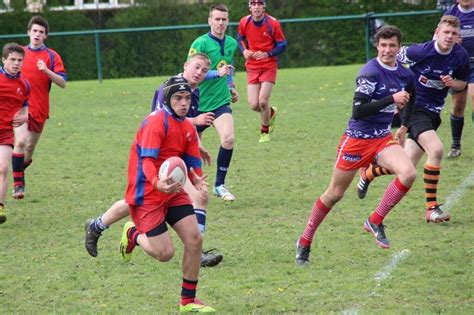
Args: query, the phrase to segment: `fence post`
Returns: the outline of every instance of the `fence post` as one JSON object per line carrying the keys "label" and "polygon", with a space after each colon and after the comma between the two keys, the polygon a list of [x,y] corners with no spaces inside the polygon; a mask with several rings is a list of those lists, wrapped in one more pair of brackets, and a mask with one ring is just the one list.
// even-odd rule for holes
{"label": "fence post", "polygon": [[370,22],[372,18],[373,12],[370,12],[366,14],[365,19],[365,34],[366,52],[366,61],[367,63],[370,59],[370,49],[371,45],[370,40]]}
{"label": "fence post", "polygon": [[102,83],[102,69],[101,56],[100,41],[100,37],[99,33],[96,32],[94,35],[95,35],[95,43],[97,70],[98,78],[100,83]]}

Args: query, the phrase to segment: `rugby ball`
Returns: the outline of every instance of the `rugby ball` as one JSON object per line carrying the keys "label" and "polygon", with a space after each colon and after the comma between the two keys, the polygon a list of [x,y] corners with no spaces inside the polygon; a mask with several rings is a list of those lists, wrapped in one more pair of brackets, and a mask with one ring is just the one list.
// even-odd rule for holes
{"label": "rugby ball", "polygon": [[180,158],[175,156],[171,157],[164,161],[159,170],[159,178],[162,179],[166,177],[171,175],[173,182],[179,182],[184,186],[186,182],[187,176],[187,168],[185,162]]}

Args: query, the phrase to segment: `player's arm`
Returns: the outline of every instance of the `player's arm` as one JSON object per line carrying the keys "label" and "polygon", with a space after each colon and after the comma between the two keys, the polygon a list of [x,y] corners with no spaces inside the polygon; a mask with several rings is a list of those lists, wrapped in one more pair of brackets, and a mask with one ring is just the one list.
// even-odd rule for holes
{"label": "player's arm", "polygon": [[155,162],[158,158],[160,153],[162,142],[165,136],[165,129],[163,121],[158,121],[156,120],[150,123],[142,123],[142,134],[140,156],[142,159],[142,169],[146,179],[149,182],[158,190],[167,193],[171,193],[179,191],[181,188],[181,183],[173,183],[170,176],[159,180],[158,171]]}
{"label": "player's arm", "polygon": [[14,127],[18,127],[27,122],[28,120],[28,107],[29,109],[28,101],[26,101],[23,103],[23,107],[14,115],[12,122],[12,126]]}
{"label": "player's arm", "polygon": [[205,177],[202,172],[202,162],[199,147],[199,142],[197,132],[195,129],[193,132],[193,137],[192,141],[188,142],[188,144],[182,156],[182,158],[190,172],[188,174],[191,181],[196,187],[199,190],[204,181]]}
{"label": "player's arm", "polygon": [[281,25],[279,22],[276,22],[274,29],[274,33],[273,36],[275,45],[273,49],[267,53],[268,57],[272,57],[277,56],[284,52],[286,49],[287,45],[287,41],[283,33]]}
{"label": "player's arm", "polygon": [[404,145],[406,134],[410,125],[411,118],[415,109],[416,97],[416,92],[415,81],[413,80],[406,90],[410,96],[409,100],[406,104],[403,109],[400,110],[401,125],[397,131],[396,130],[395,139],[398,139],[400,145]]}
{"label": "player's arm", "polygon": [[231,101],[232,103],[236,103],[238,100],[239,95],[234,82],[234,73],[230,73],[232,74],[228,76],[227,83],[231,96]]}
{"label": "player's arm", "polygon": [[401,122],[402,127],[408,128],[410,125],[411,118],[413,113],[415,109],[416,97],[416,90],[415,81],[413,80],[409,86],[407,88],[407,92],[408,92],[410,96],[409,100],[402,110],[400,110],[400,114]]}
{"label": "player's arm", "polygon": [[246,60],[252,57],[253,57],[253,52],[248,48],[248,44],[245,32],[244,33],[245,27],[245,23],[241,21],[239,25],[238,30],[237,40],[238,46],[243,55]]}
{"label": "player's arm", "polygon": [[66,77],[64,73],[59,73],[54,72],[50,69],[48,67],[44,60],[40,59],[39,59],[37,63],[38,70],[39,70],[44,73],[50,78],[52,82],[59,86],[59,87],[64,88],[66,87]]}
{"label": "player's arm", "polygon": [[355,119],[362,119],[375,114],[381,109],[395,102],[392,94],[380,99],[372,102],[372,94],[374,93],[377,83],[377,79],[373,75],[367,74],[362,74],[357,77],[356,82],[356,87],[353,99],[352,110],[352,117]]}
{"label": "player's arm", "polygon": [[466,55],[464,62],[461,67],[459,67],[451,76],[451,74],[444,76],[440,77],[444,84],[446,86],[454,90],[460,91],[465,89],[468,79],[469,81],[470,71],[471,71],[469,61],[469,57]]}

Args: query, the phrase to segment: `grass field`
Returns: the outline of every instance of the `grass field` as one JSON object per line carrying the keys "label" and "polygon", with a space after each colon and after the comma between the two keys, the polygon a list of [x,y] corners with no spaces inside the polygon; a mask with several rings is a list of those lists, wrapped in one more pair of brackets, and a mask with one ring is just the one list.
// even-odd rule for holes
{"label": "grass field", "polygon": [[[390,178],[381,178],[372,186],[366,199],[360,201],[355,194],[355,181],[343,201],[336,205],[316,234],[309,268],[297,268],[294,262],[294,243],[303,230],[314,199],[323,192],[329,182],[337,145],[350,115],[355,76],[360,66],[281,70],[272,100],[280,110],[271,143],[258,145],[258,116],[246,106],[245,73],[236,74],[241,101],[233,106],[236,128],[236,144],[227,184],[238,200],[230,205],[212,197],[209,209],[205,248],[216,248],[225,255],[223,263],[215,268],[201,270],[198,295],[222,314],[329,313],[355,314],[388,313],[429,313],[474,314],[473,246],[474,242],[474,158],[473,123],[467,118],[463,139],[463,154],[458,160],[444,160],[438,196],[453,210],[451,223],[437,225],[424,223],[424,187],[420,175],[409,194],[385,221],[392,248],[388,250],[378,248],[370,235],[363,231],[363,222],[374,209]],[[180,262],[183,248],[176,241],[177,253],[169,264],[158,263],[138,248],[131,264],[122,263],[117,247],[123,221],[105,232],[99,244],[99,257],[91,258],[83,247],[83,227],[85,220],[98,215],[123,196],[129,147],[141,120],[147,113],[154,90],[165,78],[145,78],[99,82],[70,82],[66,90],[53,89],[51,118],[27,174],[27,199],[15,202],[9,195],[6,202],[8,221],[0,226],[2,254],[0,260],[0,309],[2,314],[102,313],[117,314],[151,314],[176,313],[181,281]],[[449,114],[445,110],[442,115],[444,122],[439,131],[447,150],[450,144]],[[215,156],[219,144],[213,129],[204,134],[204,143]],[[213,183],[215,170],[213,166],[204,168]]]}

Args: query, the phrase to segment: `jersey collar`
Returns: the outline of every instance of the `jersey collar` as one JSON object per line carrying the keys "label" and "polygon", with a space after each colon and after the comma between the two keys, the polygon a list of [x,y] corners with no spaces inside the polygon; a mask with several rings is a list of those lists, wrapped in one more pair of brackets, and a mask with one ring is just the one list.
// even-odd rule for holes
{"label": "jersey collar", "polygon": [[31,45],[31,44],[26,47],[31,51],[36,51],[34,52],[40,51],[46,49],[46,46],[44,44],[38,48],[33,48]]}
{"label": "jersey collar", "polygon": [[12,79],[16,79],[20,77],[20,72],[19,72],[15,75],[13,75],[7,72],[3,67],[4,66],[0,67],[0,73],[5,75],[7,78]]}
{"label": "jersey collar", "polygon": [[452,51],[454,47],[454,45],[449,51],[445,52],[441,51],[438,45],[438,41],[436,39],[434,42],[434,47],[437,52],[438,53],[442,55],[449,55]]}

